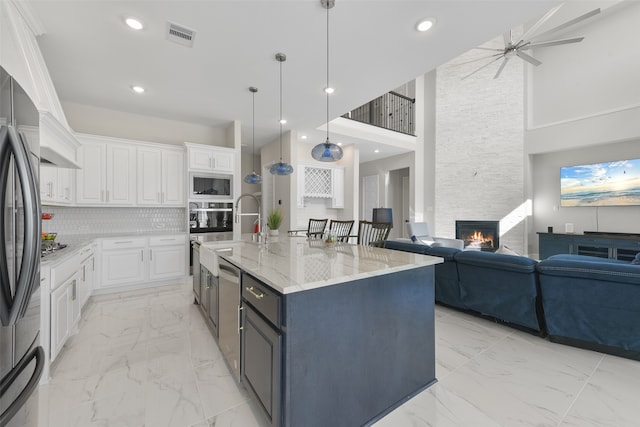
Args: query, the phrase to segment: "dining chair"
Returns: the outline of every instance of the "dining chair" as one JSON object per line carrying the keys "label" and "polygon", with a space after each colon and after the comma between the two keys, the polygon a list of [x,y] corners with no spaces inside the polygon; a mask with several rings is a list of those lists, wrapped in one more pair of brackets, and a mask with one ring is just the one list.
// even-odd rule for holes
{"label": "dining chair", "polygon": [[344,221],[336,220],[332,219],[329,224],[329,231],[336,235],[337,241],[342,242],[348,242],[349,237],[355,221],[353,220]]}
{"label": "dining chair", "polygon": [[328,219],[309,219],[308,227],[307,232],[307,236],[311,238],[317,238],[321,239],[323,237]]}
{"label": "dining chair", "polygon": [[378,246],[383,247],[392,227],[392,223],[384,222],[373,222],[361,220],[359,224],[357,243],[358,245],[373,246]]}

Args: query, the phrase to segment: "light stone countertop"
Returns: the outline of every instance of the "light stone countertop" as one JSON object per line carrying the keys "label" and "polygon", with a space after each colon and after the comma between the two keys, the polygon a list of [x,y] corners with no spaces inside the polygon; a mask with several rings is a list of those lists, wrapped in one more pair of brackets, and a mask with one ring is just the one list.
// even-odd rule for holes
{"label": "light stone countertop", "polygon": [[379,275],[442,263],[442,258],[387,249],[343,243],[338,243],[333,247],[326,247],[322,240],[309,240],[305,237],[277,236],[279,237],[269,237],[266,244],[258,244],[250,241],[236,242],[229,246],[233,251],[220,252],[219,256],[244,270],[282,294],[286,294],[318,288]]}
{"label": "light stone countertop", "polygon": [[139,237],[144,237],[158,235],[183,235],[187,232],[176,232],[167,231],[154,233],[153,232],[139,233],[130,232],[114,233],[75,234],[58,235],[55,240],[59,243],[68,245],[64,248],[40,258],[41,266],[46,266],[55,267],[73,256],[80,250],[88,246],[93,243],[97,245],[97,240],[107,238],[119,238],[132,236]]}

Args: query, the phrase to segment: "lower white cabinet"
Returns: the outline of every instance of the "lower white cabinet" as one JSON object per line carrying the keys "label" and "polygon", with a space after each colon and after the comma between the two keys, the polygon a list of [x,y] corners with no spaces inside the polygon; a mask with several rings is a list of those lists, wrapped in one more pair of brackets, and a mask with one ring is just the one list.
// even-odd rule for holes
{"label": "lower white cabinet", "polygon": [[163,279],[177,278],[185,276],[187,271],[186,265],[187,259],[187,235],[183,234],[142,237],[102,239],[102,249],[100,266],[101,272],[101,280],[98,288],[104,289],[143,284],[147,281],[155,281]]}
{"label": "lower white cabinet", "polygon": [[80,279],[80,272],[78,271],[59,286],[51,292],[51,361],[53,361],[59,353],[79,321],[81,312],[80,305],[80,300],[78,292],[78,287]]}
{"label": "lower white cabinet", "polygon": [[81,251],[82,263],[80,269],[80,278],[79,291],[78,291],[81,309],[85,305],[93,289],[95,281],[95,244],[92,244]]}
{"label": "lower white cabinet", "polygon": [[155,280],[173,277],[178,277],[184,275],[186,270],[186,245],[187,243],[185,235],[178,235],[174,236],[159,236],[149,237],[149,280]]}
{"label": "lower white cabinet", "polygon": [[145,277],[146,264],[144,255],[146,248],[146,238],[142,237],[132,238],[104,239],[102,242],[102,261],[101,263],[102,275],[101,287],[105,287],[143,281]]}

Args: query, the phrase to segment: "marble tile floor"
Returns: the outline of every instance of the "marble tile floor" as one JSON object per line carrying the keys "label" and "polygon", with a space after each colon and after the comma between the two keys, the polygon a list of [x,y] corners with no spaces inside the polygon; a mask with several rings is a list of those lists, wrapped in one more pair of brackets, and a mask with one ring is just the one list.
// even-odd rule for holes
{"label": "marble tile floor", "polygon": [[[262,426],[266,424],[247,393],[233,379],[193,299],[190,284],[176,285],[92,298],[83,311],[79,332],[68,343],[53,365],[51,382],[40,389],[42,427],[153,427]],[[511,328],[436,305],[436,351],[438,383],[417,395],[376,423],[375,427],[433,426],[437,427],[530,426],[584,427],[620,427],[640,425],[640,362],[556,344]]]}

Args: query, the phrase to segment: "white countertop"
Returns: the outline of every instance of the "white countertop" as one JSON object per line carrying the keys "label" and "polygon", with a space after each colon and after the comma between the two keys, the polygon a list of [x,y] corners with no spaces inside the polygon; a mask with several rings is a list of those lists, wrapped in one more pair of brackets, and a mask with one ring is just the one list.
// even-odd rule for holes
{"label": "white countertop", "polygon": [[379,275],[442,263],[442,258],[387,249],[343,243],[338,243],[333,247],[326,247],[322,240],[309,240],[305,237],[277,236],[279,237],[269,237],[266,244],[259,244],[248,241],[239,242],[235,241],[230,246],[232,251],[219,253],[220,256],[254,276],[282,294],[286,294],[318,288]]}

